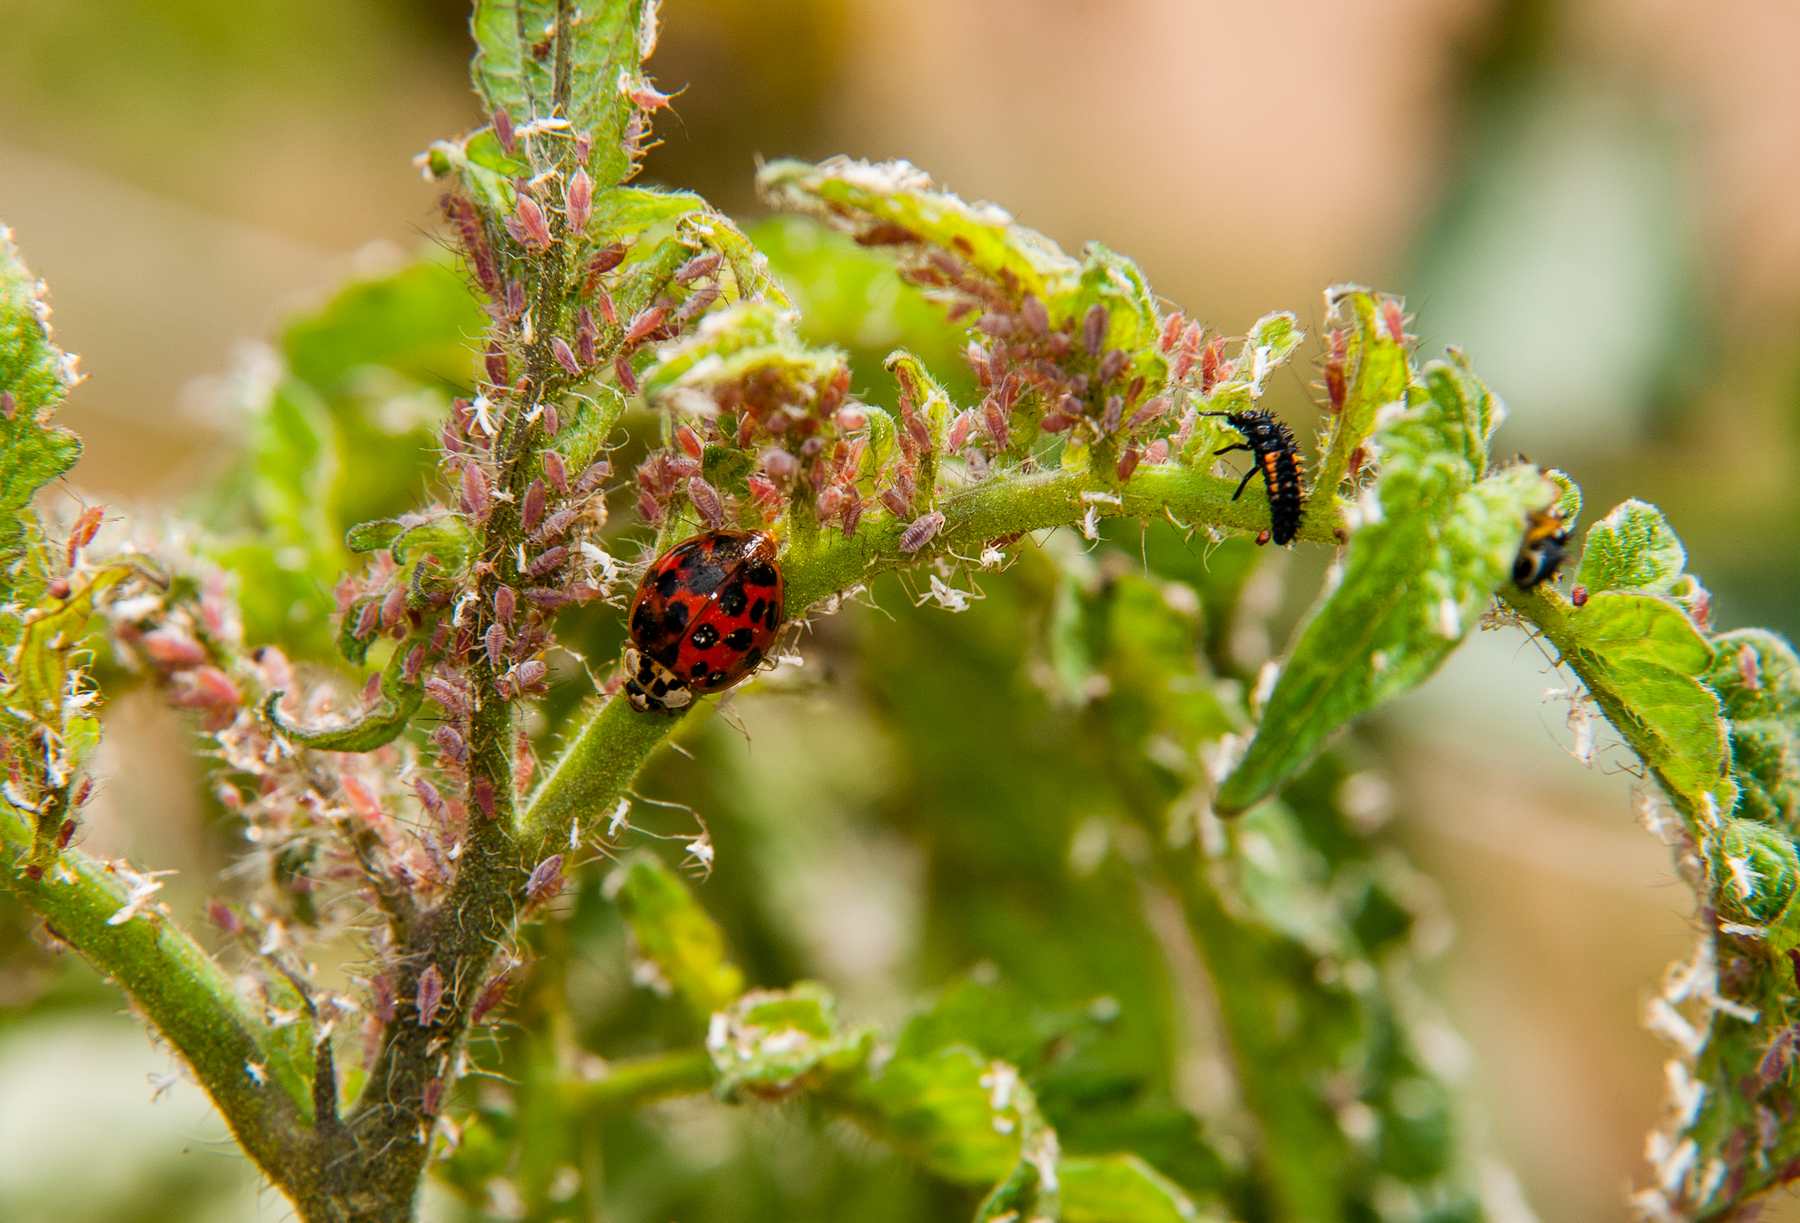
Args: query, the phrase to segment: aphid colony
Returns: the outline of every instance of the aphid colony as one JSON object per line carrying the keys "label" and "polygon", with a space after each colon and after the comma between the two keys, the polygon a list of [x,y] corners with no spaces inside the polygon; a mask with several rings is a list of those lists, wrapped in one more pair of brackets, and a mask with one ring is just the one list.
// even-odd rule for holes
{"label": "aphid colony", "polygon": [[710,531],[675,545],[651,563],[636,592],[627,622],[631,640],[624,653],[625,692],[633,708],[642,711],[674,711],[688,707],[695,695],[726,690],[750,675],[765,660],[784,617],[784,585],[773,537],[763,532]]}

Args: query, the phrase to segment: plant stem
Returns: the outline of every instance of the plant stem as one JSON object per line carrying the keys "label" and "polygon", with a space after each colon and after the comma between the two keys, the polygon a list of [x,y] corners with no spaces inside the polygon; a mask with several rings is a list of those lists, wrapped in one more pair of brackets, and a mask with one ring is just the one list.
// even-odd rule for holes
{"label": "plant stem", "polygon": [[32,845],[31,822],[9,804],[0,804],[0,863],[17,895],[43,918],[51,933],[72,947],[101,973],[117,982],[188,1064],[246,1151],[271,1181],[293,1194],[304,1210],[309,1185],[317,1180],[323,1155],[310,1124],[309,1068],[292,1063],[265,1022],[243,1001],[229,976],[191,936],[152,905],[113,925],[132,900],[117,868],[76,849],[64,849],[39,880],[32,880],[22,870]]}
{"label": "plant stem", "polygon": [[566,1107],[571,1111],[596,1116],[617,1112],[662,1099],[710,1090],[716,1076],[711,1058],[702,1047],[676,1050],[607,1063],[603,1074],[596,1079],[565,1079],[560,1086]]}

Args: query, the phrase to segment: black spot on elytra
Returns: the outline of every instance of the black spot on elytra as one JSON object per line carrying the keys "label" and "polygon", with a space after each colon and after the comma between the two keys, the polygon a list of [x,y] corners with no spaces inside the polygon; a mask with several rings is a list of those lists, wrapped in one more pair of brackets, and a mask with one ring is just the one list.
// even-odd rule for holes
{"label": "black spot on elytra", "polygon": [[752,622],[760,622],[764,617],[767,606],[767,600],[759,598],[750,605],[749,618]]}
{"label": "black spot on elytra", "polygon": [[719,634],[712,624],[703,624],[696,628],[690,640],[695,647],[701,649],[709,649],[717,642]]}
{"label": "black spot on elytra", "polygon": [[747,599],[741,582],[734,580],[723,592],[720,597],[720,606],[726,615],[733,618],[743,615],[747,606]]}
{"label": "black spot on elytra", "polygon": [[708,668],[708,663],[704,660],[699,660],[694,663],[690,670],[691,675],[696,678],[700,677],[705,674]]}
{"label": "black spot on elytra", "polygon": [[685,585],[696,595],[709,595],[723,583],[728,570],[718,564],[708,561],[695,566],[685,579]]}
{"label": "black spot on elytra", "polygon": [[675,601],[670,603],[664,611],[663,620],[665,633],[679,634],[685,630],[689,621],[689,609],[685,602]]}
{"label": "black spot on elytra", "polygon": [[766,610],[764,621],[765,627],[769,630],[774,630],[779,622],[779,607],[772,602]]}
{"label": "black spot on elytra", "polygon": [[659,574],[655,582],[655,589],[660,596],[666,599],[672,597],[680,587],[683,580],[681,568],[669,568]]}
{"label": "black spot on elytra", "polygon": [[707,682],[709,686],[715,686],[723,684],[726,681],[727,677],[725,672],[715,670],[707,678]]}
{"label": "black spot on elytra", "polygon": [[648,610],[640,604],[633,612],[631,620],[631,629],[634,635],[641,637],[648,632],[650,625],[650,616]]}
{"label": "black spot on elytra", "polygon": [[740,627],[727,634],[724,639],[725,645],[734,651],[743,651],[748,649],[752,643],[754,637],[750,628]]}
{"label": "black spot on elytra", "polygon": [[756,586],[769,587],[774,585],[778,579],[777,571],[766,561],[758,559],[752,562],[746,570],[745,577],[748,582]]}

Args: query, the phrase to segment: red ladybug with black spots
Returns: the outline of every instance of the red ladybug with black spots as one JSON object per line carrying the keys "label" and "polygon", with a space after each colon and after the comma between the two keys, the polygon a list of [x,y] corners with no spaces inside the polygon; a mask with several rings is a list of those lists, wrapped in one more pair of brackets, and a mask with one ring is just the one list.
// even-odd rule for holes
{"label": "red ladybug with black spots", "polygon": [[635,710],[664,712],[684,709],[699,694],[722,691],[743,680],[762,663],[784,618],[784,586],[774,539],[766,533],[715,531],[688,538],[658,557],[647,569],[634,598],[627,623],[631,640],[624,653],[625,693]]}

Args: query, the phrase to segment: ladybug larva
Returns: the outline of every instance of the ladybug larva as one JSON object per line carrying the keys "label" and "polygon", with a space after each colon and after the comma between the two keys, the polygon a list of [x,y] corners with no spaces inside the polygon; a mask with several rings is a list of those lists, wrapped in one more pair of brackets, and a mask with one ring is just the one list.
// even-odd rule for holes
{"label": "ladybug larva", "polygon": [[1285,545],[1295,537],[1301,523],[1304,500],[1301,485],[1304,468],[1292,431],[1286,424],[1261,408],[1235,412],[1205,412],[1200,415],[1224,417],[1227,423],[1246,440],[1215,451],[1219,455],[1241,450],[1251,451],[1257,462],[1245,474],[1234,493],[1233,500],[1238,500],[1250,480],[1260,471],[1263,477],[1270,506],[1272,538],[1277,545]]}
{"label": "ladybug larva", "polygon": [[627,622],[631,640],[624,653],[625,692],[633,708],[642,711],[672,711],[686,708],[696,695],[725,690],[745,678],[762,663],[784,618],[784,586],[774,539],[766,533],[716,531],[694,536],[674,546],[651,562],[636,592]]}
{"label": "ladybug larva", "polygon": [[1528,590],[1554,577],[1566,555],[1569,532],[1565,521],[1553,506],[1551,510],[1533,512],[1528,516],[1526,530],[1512,569],[1512,581],[1522,590]]}

